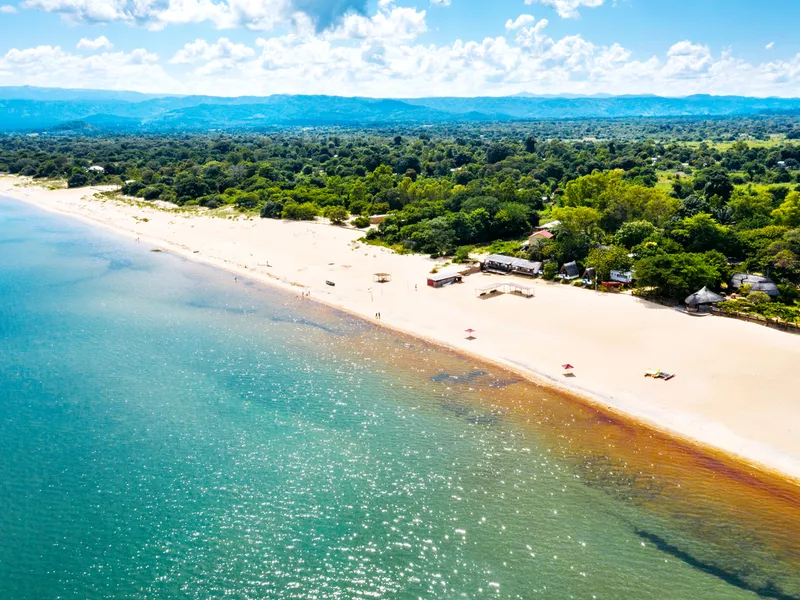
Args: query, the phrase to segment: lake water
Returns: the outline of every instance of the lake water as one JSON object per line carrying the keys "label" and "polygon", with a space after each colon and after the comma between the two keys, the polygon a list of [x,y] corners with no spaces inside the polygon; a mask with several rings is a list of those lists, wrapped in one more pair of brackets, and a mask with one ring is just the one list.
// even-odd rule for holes
{"label": "lake water", "polygon": [[286,292],[270,289],[61,217],[0,198],[0,598],[17,600],[82,599],[438,598],[661,599],[800,599],[800,491],[796,486],[741,467],[472,360],[390,332]]}

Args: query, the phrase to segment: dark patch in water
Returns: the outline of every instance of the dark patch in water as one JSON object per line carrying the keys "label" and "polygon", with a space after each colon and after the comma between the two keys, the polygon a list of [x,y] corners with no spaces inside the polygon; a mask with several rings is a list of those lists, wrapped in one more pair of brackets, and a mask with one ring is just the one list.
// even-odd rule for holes
{"label": "dark patch in water", "polygon": [[467,421],[469,424],[482,426],[494,426],[500,423],[500,414],[492,412],[479,415],[472,416],[467,418]]}
{"label": "dark patch in water", "polygon": [[248,309],[244,308],[213,304],[197,300],[193,300],[185,303],[186,306],[199,309],[222,311],[230,314],[243,315],[252,315],[256,313],[258,309],[252,308]]}
{"label": "dark patch in water", "polygon": [[450,400],[445,400],[440,403],[441,407],[451,413],[458,417],[465,417],[472,412],[472,408],[466,404],[461,402]]}
{"label": "dark patch in water", "polygon": [[781,600],[800,600],[800,597],[784,593],[770,580],[761,585],[753,584],[745,580],[743,576],[738,574],[705,562],[673,545],[657,535],[643,530],[635,529],[636,535],[652,543],[657,549],[670,555],[699,570],[714,576],[728,584],[744,590],[752,592],[760,597]]}
{"label": "dark patch in water", "polygon": [[447,381],[453,383],[466,383],[471,381],[476,378],[481,377],[488,374],[484,371],[479,370],[457,376],[446,373],[440,373],[430,377],[430,380],[436,382],[443,382]]}
{"label": "dark patch in water", "polygon": [[508,379],[506,380],[500,380],[490,383],[488,387],[493,388],[502,388],[522,382],[518,379]]}
{"label": "dark patch in water", "polygon": [[19,244],[28,242],[31,238],[21,238],[10,238],[0,239],[0,245],[11,244]]}
{"label": "dark patch in water", "polygon": [[575,466],[580,469],[582,482],[589,487],[600,490],[619,501],[641,506],[650,502],[657,502],[662,496],[664,489],[663,484],[654,478],[642,473],[632,473],[625,464],[613,460],[605,454],[592,454],[587,456]]}
{"label": "dark patch in water", "polygon": [[332,334],[340,336],[344,334],[334,329],[306,318],[300,317],[299,318],[295,317],[273,316],[269,318],[274,322],[278,322],[295,324],[308,326],[316,328]]}

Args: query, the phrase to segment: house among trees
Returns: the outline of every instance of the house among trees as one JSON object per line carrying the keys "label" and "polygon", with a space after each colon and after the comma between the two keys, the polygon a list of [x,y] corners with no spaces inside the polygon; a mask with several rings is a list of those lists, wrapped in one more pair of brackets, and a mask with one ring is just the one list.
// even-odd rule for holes
{"label": "house among trees", "polygon": [[703,287],[702,289],[686,298],[685,303],[689,312],[708,312],[713,304],[714,306],[725,299],[721,296],[713,292],[706,287]]}
{"label": "house among trees", "polygon": [[731,283],[731,287],[738,292],[742,286],[750,285],[749,291],[752,292],[758,291],[767,294],[772,299],[777,298],[780,293],[776,284],[770,279],[764,276],[745,273],[738,273],[733,275]]}
{"label": "house among trees", "polygon": [[585,285],[591,285],[595,283],[596,277],[596,269],[593,267],[588,267],[584,272],[582,276],[582,280]]}
{"label": "house among trees", "polygon": [[550,232],[553,229],[559,226],[562,223],[558,220],[554,220],[544,224],[536,226],[533,233],[541,231],[546,231]]}
{"label": "house among trees", "polygon": [[482,264],[482,270],[492,272],[503,274],[520,274],[534,277],[542,273],[543,263],[501,255],[494,254],[486,257]]}
{"label": "house among trees", "polygon": [[528,245],[537,241],[541,241],[553,239],[556,236],[548,230],[538,230],[531,234],[528,239]]}
{"label": "house among trees", "polygon": [[572,280],[576,279],[581,275],[576,262],[573,261],[568,263],[563,264],[559,272],[559,278],[567,280]]}
{"label": "house among trees", "polygon": [[92,165],[86,169],[87,172],[91,172],[104,173],[105,171],[104,167],[97,165]]}

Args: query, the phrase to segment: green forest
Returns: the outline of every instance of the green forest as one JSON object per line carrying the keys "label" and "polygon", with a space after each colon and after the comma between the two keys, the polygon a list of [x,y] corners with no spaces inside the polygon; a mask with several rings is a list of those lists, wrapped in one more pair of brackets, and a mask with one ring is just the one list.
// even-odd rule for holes
{"label": "green forest", "polygon": [[[772,136],[764,120],[683,122],[671,120],[647,124],[636,120],[568,123],[560,131],[552,124],[481,125],[365,131],[340,129],[300,129],[236,135],[0,135],[0,172],[67,181],[70,187],[117,183],[124,195],[188,206],[256,213],[265,218],[309,220],[322,215],[335,224],[350,223],[365,230],[367,241],[404,251],[465,259],[475,248],[560,264],[575,260],[582,267],[595,267],[602,279],[612,270],[635,269],[638,286],[650,294],[679,301],[703,286],[724,292],[733,272],[761,273],[776,282],[781,293],[775,303],[759,292],[726,304],[738,310],[793,321],[800,315],[797,299],[800,282],[800,141],[795,129]],[[554,237],[521,247],[535,225],[557,219]],[[568,138],[578,129],[604,132],[606,138]],[[377,227],[370,225],[370,215],[388,215]],[[700,134],[709,142],[685,141]]]}

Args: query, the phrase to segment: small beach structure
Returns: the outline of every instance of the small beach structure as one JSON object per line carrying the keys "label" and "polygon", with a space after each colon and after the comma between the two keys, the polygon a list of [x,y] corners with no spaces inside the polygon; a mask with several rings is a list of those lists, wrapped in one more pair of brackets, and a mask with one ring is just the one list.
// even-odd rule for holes
{"label": "small beach structure", "polygon": [[596,270],[594,267],[590,267],[584,270],[582,277],[582,282],[586,285],[593,285],[596,280]]}
{"label": "small beach structure", "polygon": [[686,298],[685,302],[688,312],[708,312],[712,306],[724,300],[724,298],[705,287],[702,288],[702,289]]}
{"label": "small beach structure", "polygon": [[626,271],[612,270],[610,272],[610,281],[615,282],[626,284],[631,284],[633,281],[635,276],[635,272],[631,270]]}
{"label": "small beach structure", "polygon": [[85,169],[87,172],[91,172],[104,173],[105,171],[104,167],[97,165],[93,165]]}
{"label": "small beach structure", "polygon": [[486,257],[481,265],[484,271],[502,274],[519,274],[534,277],[542,273],[543,263],[502,255],[494,254]]}
{"label": "small beach structure", "polygon": [[375,273],[373,276],[373,280],[378,283],[385,283],[390,282],[392,278],[391,274],[387,273]]}
{"label": "small beach structure", "polygon": [[476,297],[484,299],[503,294],[512,294],[521,296],[527,298],[535,297],[535,290],[534,286],[511,282],[504,282],[478,287],[475,291]]}
{"label": "small beach structure", "polygon": [[438,288],[444,287],[456,283],[461,283],[463,280],[463,276],[459,272],[448,272],[432,273],[427,276],[427,285],[431,287]]}
{"label": "small beach structure", "polygon": [[772,280],[767,277],[759,275],[744,273],[738,273],[733,275],[731,283],[731,287],[738,292],[743,285],[750,285],[750,292],[760,291],[765,293],[772,299],[777,298],[780,293],[777,286]]}
{"label": "small beach structure", "polygon": [[576,262],[572,261],[573,262],[566,263],[561,266],[559,273],[559,278],[566,280],[572,280],[576,279],[581,275]]}

